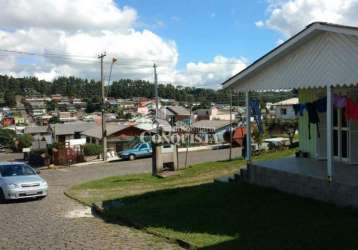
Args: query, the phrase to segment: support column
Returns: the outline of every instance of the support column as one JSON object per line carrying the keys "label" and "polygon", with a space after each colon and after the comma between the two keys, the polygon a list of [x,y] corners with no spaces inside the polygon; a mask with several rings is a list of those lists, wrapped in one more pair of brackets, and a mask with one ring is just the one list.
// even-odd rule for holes
{"label": "support column", "polygon": [[327,125],[326,130],[326,134],[327,146],[326,150],[327,158],[327,177],[329,182],[333,181],[332,180],[333,160],[333,152],[332,145],[333,147],[332,128],[332,112],[333,114],[332,105],[332,88],[331,86],[327,86],[327,109],[326,116],[327,120],[326,125]]}
{"label": "support column", "polygon": [[248,164],[252,163],[251,162],[251,115],[249,101],[250,101],[249,96],[249,91],[247,91],[246,93],[245,91],[246,113],[246,159]]}

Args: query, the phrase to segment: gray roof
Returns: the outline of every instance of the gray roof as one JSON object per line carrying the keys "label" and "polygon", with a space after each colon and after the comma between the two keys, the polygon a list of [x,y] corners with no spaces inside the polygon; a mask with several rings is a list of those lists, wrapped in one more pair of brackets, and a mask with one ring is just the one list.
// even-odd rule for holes
{"label": "gray roof", "polygon": [[166,108],[176,115],[179,115],[190,116],[190,111],[185,108],[186,107],[178,106],[169,106]]}
{"label": "gray roof", "polygon": [[230,125],[230,121],[226,120],[201,120],[192,124],[192,128],[201,129],[215,130],[215,131],[222,128],[226,127]]}
{"label": "gray roof", "polygon": [[[106,124],[107,136],[111,136],[111,135],[116,133],[127,128],[131,126],[132,125],[128,125],[117,123],[108,123]],[[96,126],[82,132],[83,135],[100,139],[102,138],[102,127],[100,126]]]}
{"label": "gray roof", "polygon": [[[165,132],[170,132],[172,131],[172,127],[168,121],[163,119],[157,119],[156,118],[155,123],[158,123],[159,124],[159,128],[160,128]],[[156,131],[156,129],[152,130],[155,131]]]}
{"label": "gray roof", "polygon": [[77,132],[82,132],[89,129],[94,127],[97,126],[96,123],[92,122],[82,122],[78,121],[80,122],[71,122],[60,124],[55,124],[51,125],[53,132],[55,136],[62,135],[69,135],[73,134]]}
{"label": "gray roof", "polygon": [[26,127],[24,131],[26,135],[27,134],[34,134],[49,133],[49,129],[48,126],[32,126],[30,127]]}

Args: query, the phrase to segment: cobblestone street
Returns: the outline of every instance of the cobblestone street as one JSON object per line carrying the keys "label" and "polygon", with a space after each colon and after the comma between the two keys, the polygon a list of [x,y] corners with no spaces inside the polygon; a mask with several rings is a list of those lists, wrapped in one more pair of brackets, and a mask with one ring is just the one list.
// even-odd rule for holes
{"label": "cobblestone street", "polygon": [[[34,200],[8,203],[0,205],[1,220],[0,225],[0,249],[178,249],[177,245],[169,243],[162,239],[128,227],[106,223],[101,219],[92,216],[88,207],[83,206],[64,195],[64,191],[71,186],[81,182],[114,175],[122,175],[130,173],[148,172],[151,168],[150,159],[142,159],[130,162],[122,162],[108,163],[54,170],[43,170],[41,174],[49,183],[49,196],[42,200]],[[213,151],[191,152],[188,159],[190,164],[209,161],[227,159],[228,150],[215,150]],[[238,155],[238,149],[234,149],[234,156]],[[180,161],[184,160],[184,154],[180,154]]]}

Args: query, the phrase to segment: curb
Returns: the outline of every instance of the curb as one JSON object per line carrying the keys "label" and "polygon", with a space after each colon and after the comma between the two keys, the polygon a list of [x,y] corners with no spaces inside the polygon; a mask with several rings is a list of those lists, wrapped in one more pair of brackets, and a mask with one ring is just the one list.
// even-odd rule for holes
{"label": "curb", "polygon": [[[157,232],[146,229],[145,226],[139,223],[133,221],[127,218],[125,218],[121,216],[116,216],[116,220],[120,223],[126,226],[135,228],[144,232],[158,237],[167,240],[168,242],[176,244],[183,248],[191,250],[197,249],[197,247],[188,242],[185,241],[180,239],[168,237],[161,234]],[[95,203],[94,202],[91,206],[93,212],[97,214],[98,216],[102,216],[104,212],[105,209]]]}
{"label": "curb", "polygon": [[[180,239],[164,236],[154,231],[151,231],[147,229],[142,225],[138,223],[132,221],[126,218],[117,215],[116,219],[118,222],[120,224],[140,230],[144,232],[158,237],[167,240],[168,242],[176,244],[183,248],[190,250],[194,250],[198,248],[197,247],[188,242],[185,241]],[[64,194],[67,197],[85,206],[90,207],[93,214],[103,219],[104,208],[94,203],[91,204],[93,205],[88,205],[88,204],[69,194],[65,191]]]}

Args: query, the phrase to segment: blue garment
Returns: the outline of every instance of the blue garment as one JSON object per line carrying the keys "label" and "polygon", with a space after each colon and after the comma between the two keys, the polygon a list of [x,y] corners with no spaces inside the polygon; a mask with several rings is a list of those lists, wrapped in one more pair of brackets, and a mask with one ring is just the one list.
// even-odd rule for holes
{"label": "blue garment", "polygon": [[321,113],[325,113],[327,110],[327,98],[325,97],[320,99],[319,99],[313,102],[313,104],[317,112]]}
{"label": "blue garment", "polygon": [[303,113],[305,109],[305,104],[297,104],[293,105],[293,108],[296,116],[299,115],[299,116],[303,116]]}
{"label": "blue garment", "polygon": [[259,100],[255,99],[253,99],[249,101],[250,110],[251,114],[251,116],[253,116],[257,125],[259,131],[262,135],[264,133],[263,126],[262,127],[261,113]]}

